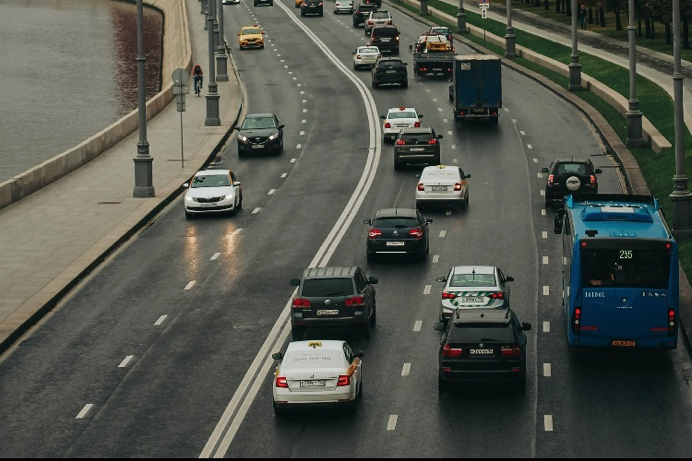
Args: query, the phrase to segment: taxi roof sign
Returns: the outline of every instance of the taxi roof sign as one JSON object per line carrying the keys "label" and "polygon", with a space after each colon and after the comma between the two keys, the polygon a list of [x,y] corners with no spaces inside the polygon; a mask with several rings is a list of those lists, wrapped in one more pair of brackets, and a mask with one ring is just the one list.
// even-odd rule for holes
{"label": "taxi roof sign", "polygon": [[322,347],[322,342],[320,341],[311,341],[308,343],[308,347],[316,348],[318,347]]}

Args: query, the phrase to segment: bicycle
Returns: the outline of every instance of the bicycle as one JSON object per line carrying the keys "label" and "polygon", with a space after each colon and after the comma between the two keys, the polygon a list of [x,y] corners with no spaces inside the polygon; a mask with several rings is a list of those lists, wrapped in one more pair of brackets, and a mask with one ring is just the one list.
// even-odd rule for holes
{"label": "bicycle", "polygon": [[194,82],[194,87],[195,93],[199,98],[202,89],[203,83],[203,76],[195,76],[197,75],[193,76]]}

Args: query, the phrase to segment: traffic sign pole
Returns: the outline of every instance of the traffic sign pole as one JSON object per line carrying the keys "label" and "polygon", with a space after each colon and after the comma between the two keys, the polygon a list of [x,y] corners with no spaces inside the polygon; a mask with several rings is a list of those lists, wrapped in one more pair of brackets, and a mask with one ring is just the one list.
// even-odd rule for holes
{"label": "traffic sign pole", "polygon": [[183,113],[185,110],[185,95],[189,93],[189,75],[185,69],[181,68],[178,68],[173,71],[172,76],[173,83],[172,92],[176,97],[177,110],[180,114],[180,125],[181,147],[181,167],[184,168],[184,150],[183,127]]}

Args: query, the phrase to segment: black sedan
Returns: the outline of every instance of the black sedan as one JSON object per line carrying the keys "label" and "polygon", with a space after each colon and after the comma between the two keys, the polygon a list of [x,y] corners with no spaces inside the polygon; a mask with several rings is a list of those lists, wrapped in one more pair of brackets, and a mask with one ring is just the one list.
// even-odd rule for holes
{"label": "black sedan", "polygon": [[271,113],[257,113],[247,115],[240,127],[235,127],[239,132],[237,137],[238,155],[242,156],[248,153],[253,153],[268,152],[279,154],[283,149],[283,131],[284,125],[280,123],[276,115]]}
{"label": "black sedan", "polygon": [[367,241],[367,261],[372,261],[377,254],[412,254],[418,256],[421,260],[425,260],[429,251],[429,229],[428,224],[434,221],[430,219],[425,219],[418,210],[407,208],[386,208],[376,212],[374,219],[365,219],[365,223],[370,225]]}

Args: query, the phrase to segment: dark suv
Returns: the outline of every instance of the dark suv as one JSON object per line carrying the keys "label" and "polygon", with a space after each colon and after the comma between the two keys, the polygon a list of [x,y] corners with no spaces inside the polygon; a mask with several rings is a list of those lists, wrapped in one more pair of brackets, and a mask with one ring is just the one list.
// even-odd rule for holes
{"label": "dark suv", "polygon": [[262,5],[263,4],[271,6],[273,6],[273,0],[254,0],[254,6]]}
{"label": "dark suv", "polygon": [[438,388],[440,392],[447,391],[452,382],[491,381],[503,381],[515,383],[519,391],[524,392],[526,385],[526,349],[527,339],[524,331],[531,330],[531,325],[520,321],[515,313],[510,309],[464,308],[457,309],[451,321],[446,324],[442,322],[435,324],[435,329],[443,331],[438,357],[439,361]]}
{"label": "dark suv", "polygon": [[396,83],[402,85],[402,87],[407,88],[408,86],[408,73],[406,63],[399,58],[387,58],[383,57],[378,59],[371,71],[372,75],[372,87],[377,88],[382,84],[387,84]]}
{"label": "dark suv", "polygon": [[323,17],[323,0],[304,0],[301,5],[301,16],[305,16],[307,14],[316,14]]}
{"label": "dark suv", "polygon": [[293,340],[302,340],[305,330],[338,327],[350,327],[360,330],[366,339],[370,338],[371,327],[376,324],[376,292],[373,286],[379,280],[375,277],[367,278],[363,270],[358,267],[322,267],[305,269],[302,279],[295,278],[291,280],[291,285],[298,287],[297,295],[292,302],[292,312],[291,319]]}
{"label": "dark suv", "polygon": [[404,164],[418,164],[437,165],[441,164],[441,151],[439,139],[443,139],[443,135],[437,135],[432,127],[412,127],[402,129],[396,137],[394,149],[394,169],[399,171]]}
{"label": "dark suv", "polygon": [[352,18],[353,22],[353,26],[356,27],[360,25],[364,25],[371,11],[377,11],[378,4],[372,3],[365,3],[363,4],[359,4],[354,11]]}
{"label": "dark suv", "polygon": [[393,25],[379,25],[372,29],[370,37],[370,46],[377,46],[380,52],[389,52],[395,55],[399,55],[399,39],[400,33],[397,27]]}
{"label": "dark suv", "polygon": [[368,261],[372,261],[376,254],[413,254],[422,260],[426,259],[429,252],[429,231],[428,224],[434,221],[430,219],[425,219],[418,210],[406,208],[388,208],[377,211],[373,219],[367,219],[363,222],[369,225],[366,249]]}
{"label": "dark suv", "polygon": [[545,190],[545,204],[548,208],[553,202],[562,202],[566,195],[578,194],[582,195],[587,194],[598,194],[598,183],[596,175],[602,173],[601,169],[594,168],[593,164],[590,160],[579,159],[561,160],[559,159],[552,162],[549,168],[542,168],[542,173],[548,173]]}

